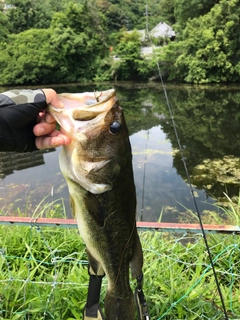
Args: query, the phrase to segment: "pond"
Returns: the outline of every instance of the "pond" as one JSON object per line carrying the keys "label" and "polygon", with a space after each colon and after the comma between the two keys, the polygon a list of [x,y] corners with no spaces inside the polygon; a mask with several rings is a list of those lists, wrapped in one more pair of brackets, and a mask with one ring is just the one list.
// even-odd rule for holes
{"label": "pond", "polygon": [[[100,91],[114,87],[124,112],[129,131],[132,148],[134,176],[137,194],[137,219],[145,221],[156,221],[161,217],[161,222],[191,221],[191,211],[196,212],[189,187],[178,143],[164,93],[159,83],[148,84],[144,83],[106,83],[104,84],[58,86],[54,87],[57,92],[82,92],[96,90]],[[238,86],[205,86],[167,85],[167,92],[182,149],[200,211],[207,214],[211,210],[215,209],[214,204],[218,202],[223,203],[226,199],[224,192],[232,198],[239,196],[240,173],[240,92]],[[0,209],[2,214],[17,215],[37,215],[38,205],[44,197],[47,202],[64,200],[67,216],[71,217],[66,183],[60,172],[58,161],[60,148],[51,150],[43,151],[28,154],[0,153]]]}

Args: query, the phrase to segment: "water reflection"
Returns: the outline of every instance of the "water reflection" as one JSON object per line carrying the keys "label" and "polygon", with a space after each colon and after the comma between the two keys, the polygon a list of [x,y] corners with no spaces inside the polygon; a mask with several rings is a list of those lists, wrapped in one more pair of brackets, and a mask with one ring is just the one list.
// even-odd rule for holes
{"label": "water reflection", "polygon": [[[191,87],[168,87],[167,89],[181,143],[184,149],[184,155],[198,198],[198,202],[201,210],[212,209],[213,197],[221,200],[224,191],[228,190],[231,197],[238,196],[239,192],[240,173],[240,145],[239,134],[240,111],[239,106],[240,94],[236,88],[214,86],[209,88]],[[133,164],[137,196],[137,211],[138,219],[152,221],[156,221],[163,212],[162,221],[176,221],[179,217],[179,213],[184,213],[189,209],[194,209],[184,169],[164,95],[159,85],[151,86],[144,84],[137,85],[133,83],[129,85],[123,84],[114,85],[119,99],[124,110],[129,130],[133,154]],[[58,161],[59,148],[54,152],[41,154],[44,160],[35,159],[33,163],[42,162],[36,167],[12,172],[14,163],[10,156],[6,163],[12,162],[10,171],[4,171],[5,177],[2,181],[0,201],[0,209],[11,214],[16,214],[19,206],[23,212],[31,214],[41,199],[50,194],[49,201],[64,197],[67,211],[70,217],[67,186],[59,170]],[[60,87],[55,88],[59,92],[78,92],[109,89],[112,85],[106,84],[105,85]],[[15,165],[14,170],[18,170]]]}
{"label": "water reflection", "polygon": [[0,178],[3,179],[8,175],[12,174],[17,170],[23,170],[29,168],[31,168],[44,164],[44,161],[43,154],[55,151],[55,149],[49,149],[45,150],[41,150],[31,153],[27,153],[5,152],[1,152],[0,155]]}
{"label": "water reflection", "polygon": [[[192,181],[198,189],[205,190],[207,197],[213,197],[219,200],[225,198],[223,193],[227,192],[231,198],[239,195],[240,169],[239,161],[240,151],[240,111],[239,107],[240,99],[240,93],[238,88],[224,87],[215,86],[206,88],[191,87],[177,90],[171,95],[171,101],[174,106],[174,117],[178,127],[178,131],[184,150],[184,155],[191,175]],[[176,138],[171,126],[165,121],[161,121],[162,127],[167,136],[171,141],[174,148],[178,147]],[[173,164],[179,174],[186,180],[186,175],[182,165],[181,157],[179,151],[174,155]]]}
{"label": "water reflection", "polygon": [[[42,199],[51,193],[53,186],[59,184],[61,176],[58,165],[57,152],[54,148],[47,150],[41,150],[30,153],[0,153],[0,171],[1,175],[0,186],[0,212],[3,214],[16,215],[20,214],[31,215]],[[52,162],[51,159],[55,159]]]}

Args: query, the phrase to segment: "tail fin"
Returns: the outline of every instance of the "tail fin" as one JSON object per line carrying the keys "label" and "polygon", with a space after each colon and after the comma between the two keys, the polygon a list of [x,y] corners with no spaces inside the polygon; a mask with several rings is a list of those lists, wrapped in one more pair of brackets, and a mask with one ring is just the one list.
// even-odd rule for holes
{"label": "tail fin", "polygon": [[135,320],[136,318],[135,307],[134,303],[133,294],[130,295],[124,298],[115,297],[113,296],[109,293],[107,293],[107,295],[105,299],[105,313],[107,320]]}

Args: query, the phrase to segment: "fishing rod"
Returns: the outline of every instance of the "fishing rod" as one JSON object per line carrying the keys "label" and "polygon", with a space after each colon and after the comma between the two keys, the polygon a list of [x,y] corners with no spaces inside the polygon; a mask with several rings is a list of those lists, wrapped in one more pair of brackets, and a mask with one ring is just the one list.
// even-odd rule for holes
{"label": "fishing rod", "polygon": [[[208,243],[201,216],[201,215],[194,192],[186,162],[185,160],[184,153],[179,137],[176,124],[174,119],[172,110],[168,96],[166,87],[163,78],[160,66],[158,60],[159,59],[156,59],[156,63],[161,83],[168,109],[174,130],[181,156],[190,190],[190,191],[198,217],[200,226],[205,244],[208,254],[215,281],[222,306],[224,315],[225,316],[225,320],[229,320],[226,309],[225,303],[217,276],[212,256]],[[146,4],[146,31],[148,39],[150,42],[153,50],[153,45],[152,41],[150,37],[148,26],[148,8]],[[153,51],[153,56],[154,54],[154,49]]]}

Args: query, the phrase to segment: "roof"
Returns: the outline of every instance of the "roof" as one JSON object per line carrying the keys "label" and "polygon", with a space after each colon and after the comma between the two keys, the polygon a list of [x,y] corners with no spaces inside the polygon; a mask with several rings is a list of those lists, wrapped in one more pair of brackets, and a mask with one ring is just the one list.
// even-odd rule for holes
{"label": "roof", "polygon": [[161,22],[150,31],[150,35],[156,38],[161,37],[168,37],[170,38],[175,36],[175,32],[173,30],[169,25],[164,22]]}
{"label": "roof", "polygon": [[[175,37],[175,33],[172,28],[172,27],[165,23],[165,22],[161,22],[156,26],[149,32],[150,36],[155,37],[153,38],[165,37],[172,38],[170,37]],[[147,38],[146,35],[146,30],[144,29],[140,30],[135,30],[138,32],[140,39],[142,42]],[[132,33],[133,31],[132,29],[131,31],[127,31],[127,33]]]}

